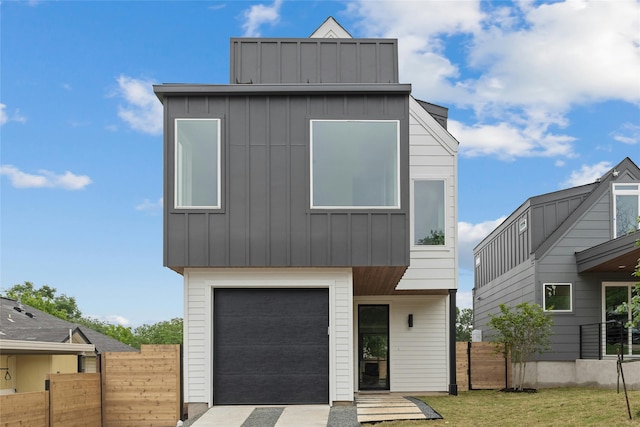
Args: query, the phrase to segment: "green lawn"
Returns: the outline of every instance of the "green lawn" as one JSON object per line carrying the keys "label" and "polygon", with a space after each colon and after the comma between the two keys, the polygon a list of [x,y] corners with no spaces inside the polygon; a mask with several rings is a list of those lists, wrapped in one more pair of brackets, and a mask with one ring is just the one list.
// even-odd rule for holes
{"label": "green lawn", "polygon": [[640,391],[629,391],[629,399],[633,420],[629,420],[624,392],[618,393],[614,390],[583,388],[558,388],[554,389],[541,389],[536,393],[505,393],[498,391],[481,390],[460,392],[458,396],[433,396],[419,397],[444,417],[442,420],[390,422],[375,424],[379,427],[450,426],[514,426],[518,427],[539,426],[604,426],[608,427],[621,426],[640,426]]}

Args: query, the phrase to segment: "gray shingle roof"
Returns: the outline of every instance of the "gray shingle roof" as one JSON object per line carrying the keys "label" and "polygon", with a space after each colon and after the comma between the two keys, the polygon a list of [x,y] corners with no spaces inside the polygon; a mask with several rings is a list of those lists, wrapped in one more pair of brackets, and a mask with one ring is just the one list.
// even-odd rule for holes
{"label": "gray shingle roof", "polygon": [[110,352],[123,352],[138,351],[132,347],[105,335],[97,332],[85,326],[70,322],[59,318],[11,299],[0,297],[0,339],[49,342],[67,342],[71,333],[78,331],[86,338],[89,344],[94,344],[97,353]]}

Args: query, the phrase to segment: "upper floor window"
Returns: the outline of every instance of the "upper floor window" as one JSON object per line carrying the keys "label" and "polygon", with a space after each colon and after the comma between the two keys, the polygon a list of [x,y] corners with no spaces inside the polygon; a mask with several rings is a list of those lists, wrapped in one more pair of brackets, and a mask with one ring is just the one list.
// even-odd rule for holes
{"label": "upper floor window", "polygon": [[311,208],[400,208],[399,120],[312,120],[310,124],[311,139],[310,144]]}
{"label": "upper floor window", "polygon": [[175,119],[175,208],[220,208],[220,119]]}
{"label": "upper floor window", "polygon": [[445,180],[425,180],[414,180],[413,185],[413,244],[431,246],[445,245]]}
{"label": "upper floor window", "polygon": [[614,237],[619,237],[625,235],[638,229],[638,218],[640,210],[640,184],[632,184],[620,183],[618,184],[613,184],[613,198],[614,212],[613,223]]}

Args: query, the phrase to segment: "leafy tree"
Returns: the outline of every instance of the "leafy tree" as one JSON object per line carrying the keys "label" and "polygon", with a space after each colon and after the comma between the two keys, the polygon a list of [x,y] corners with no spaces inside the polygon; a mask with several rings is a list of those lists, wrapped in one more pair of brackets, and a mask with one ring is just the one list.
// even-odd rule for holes
{"label": "leafy tree", "polygon": [[524,303],[517,304],[514,311],[504,304],[500,304],[500,315],[491,315],[489,324],[494,331],[494,340],[497,350],[510,355],[511,361],[517,365],[519,369],[516,375],[512,376],[513,388],[521,391],[523,388],[526,364],[530,357],[536,353],[540,353],[550,348],[550,336],[552,332],[553,319],[545,314],[542,308],[537,304]]}
{"label": "leafy tree", "polygon": [[134,346],[139,348],[141,344],[183,344],[183,318],[174,318],[169,321],[161,321],[151,325],[145,324],[135,329],[134,334]]}
{"label": "leafy tree", "polygon": [[465,308],[461,310],[456,306],[456,341],[462,342],[466,342],[471,341],[472,330],[473,328],[473,310],[470,308]]}
{"label": "leafy tree", "polygon": [[66,294],[56,295],[57,289],[46,285],[39,288],[35,288],[32,282],[25,281],[24,284],[17,284],[13,286],[5,292],[5,296],[20,302],[68,321],[75,321],[81,317],[81,312],[77,305],[75,298],[64,295]]}
{"label": "leafy tree", "polygon": [[418,240],[417,243],[419,245],[445,245],[445,240],[444,231],[440,230],[430,230],[430,235]]}
{"label": "leafy tree", "polygon": [[57,296],[57,289],[46,285],[36,289],[31,281],[12,286],[3,296],[19,301],[24,304],[65,320],[79,324],[134,347],[140,348],[141,344],[182,344],[183,340],[182,326],[184,321],[180,318],[175,318],[168,321],[164,321],[149,325],[145,324],[134,329],[118,324],[113,324],[90,317],[84,317],[78,307],[75,298],[63,294]]}

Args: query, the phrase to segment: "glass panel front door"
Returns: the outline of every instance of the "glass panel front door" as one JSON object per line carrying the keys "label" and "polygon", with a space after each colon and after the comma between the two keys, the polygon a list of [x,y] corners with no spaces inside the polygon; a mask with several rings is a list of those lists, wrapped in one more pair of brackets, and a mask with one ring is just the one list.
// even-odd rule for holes
{"label": "glass panel front door", "polygon": [[359,356],[359,390],[389,390],[389,305],[360,305],[358,308],[358,334]]}
{"label": "glass panel front door", "polygon": [[606,350],[605,354],[610,355],[617,355],[619,347],[622,347],[624,355],[636,355],[640,354],[640,331],[636,328],[628,328],[627,323],[631,318],[631,314],[626,312],[619,313],[615,310],[623,303],[628,303],[635,292],[633,285],[612,286],[605,286],[604,297],[605,310],[604,317],[605,322],[615,321],[605,325],[605,340]]}

